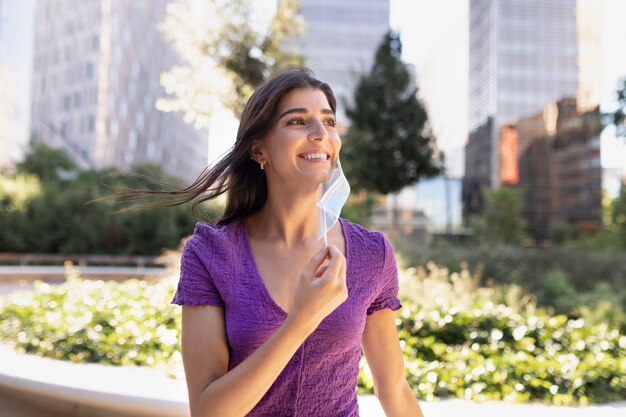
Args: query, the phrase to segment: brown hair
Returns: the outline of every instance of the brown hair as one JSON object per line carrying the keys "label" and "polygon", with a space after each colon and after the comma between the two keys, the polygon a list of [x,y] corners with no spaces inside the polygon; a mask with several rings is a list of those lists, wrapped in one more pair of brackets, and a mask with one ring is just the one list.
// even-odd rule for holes
{"label": "brown hair", "polygon": [[318,80],[310,69],[297,66],[289,66],[276,73],[260,85],[246,103],[241,118],[234,146],[220,161],[211,168],[207,167],[192,184],[182,189],[173,191],[131,190],[115,194],[110,197],[123,197],[126,202],[152,201],[132,208],[165,207],[175,206],[192,201],[192,213],[199,218],[198,205],[226,193],[227,201],[223,215],[217,220],[217,224],[226,224],[238,217],[252,214],[262,207],[267,197],[267,186],[265,174],[257,162],[251,159],[250,149],[254,140],[264,138],[277,121],[280,101],[288,92],[296,88],[316,88],[324,93],[333,112],[336,112],[336,100],[329,85]]}

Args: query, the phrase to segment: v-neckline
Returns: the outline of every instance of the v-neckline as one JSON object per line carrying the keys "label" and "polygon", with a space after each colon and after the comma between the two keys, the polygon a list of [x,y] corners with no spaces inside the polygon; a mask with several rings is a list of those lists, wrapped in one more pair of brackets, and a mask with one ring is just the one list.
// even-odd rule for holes
{"label": "v-neckline", "polygon": [[[266,299],[276,312],[285,317],[289,314],[273,299],[262,277],[255,258],[251,245],[247,228],[245,221],[245,217],[241,216],[239,220],[245,246],[246,255],[248,258],[252,266],[254,276],[263,294]],[[346,230],[346,224],[341,217],[338,219],[344,240],[346,264],[346,276],[348,276],[349,266],[349,245]]]}

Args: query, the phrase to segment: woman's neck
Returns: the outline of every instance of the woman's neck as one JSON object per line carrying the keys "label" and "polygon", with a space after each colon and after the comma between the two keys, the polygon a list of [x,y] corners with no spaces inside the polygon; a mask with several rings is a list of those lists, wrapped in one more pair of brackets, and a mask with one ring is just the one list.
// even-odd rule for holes
{"label": "woman's neck", "polygon": [[254,239],[267,239],[279,242],[288,247],[296,246],[307,242],[316,241],[318,236],[318,213],[317,202],[319,198],[318,193],[291,193],[287,195],[283,193],[272,193],[268,189],[268,197],[262,208],[257,212],[249,216],[246,221],[249,235]]}

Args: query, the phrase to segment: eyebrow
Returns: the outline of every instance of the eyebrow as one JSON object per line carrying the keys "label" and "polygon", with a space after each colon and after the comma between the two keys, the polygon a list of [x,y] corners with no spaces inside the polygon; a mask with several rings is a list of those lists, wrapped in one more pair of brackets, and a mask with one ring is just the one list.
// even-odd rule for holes
{"label": "eyebrow", "polygon": [[[305,115],[309,111],[305,108],[293,108],[286,111],[282,114],[280,115],[278,119],[280,119],[285,116],[289,114],[296,113],[300,114],[304,113]],[[328,109],[322,109],[321,112],[322,114],[326,114],[333,115],[334,117],[334,113],[332,110]]]}

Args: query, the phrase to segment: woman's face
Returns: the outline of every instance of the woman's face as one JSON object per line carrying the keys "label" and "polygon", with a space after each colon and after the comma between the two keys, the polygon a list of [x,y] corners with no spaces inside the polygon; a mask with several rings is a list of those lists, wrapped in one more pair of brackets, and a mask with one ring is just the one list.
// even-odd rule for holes
{"label": "woman's face", "polygon": [[278,120],[265,138],[254,142],[252,149],[253,157],[258,161],[266,161],[265,168],[268,183],[276,181],[286,184],[293,184],[297,186],[308,184],[316,186],[329,179],[341,147],[341,141],[336,130],[336,121],[325,94],[320,90],[313,88],[298,88],[291,91],[284,96],[279,104],[278,111]]}

